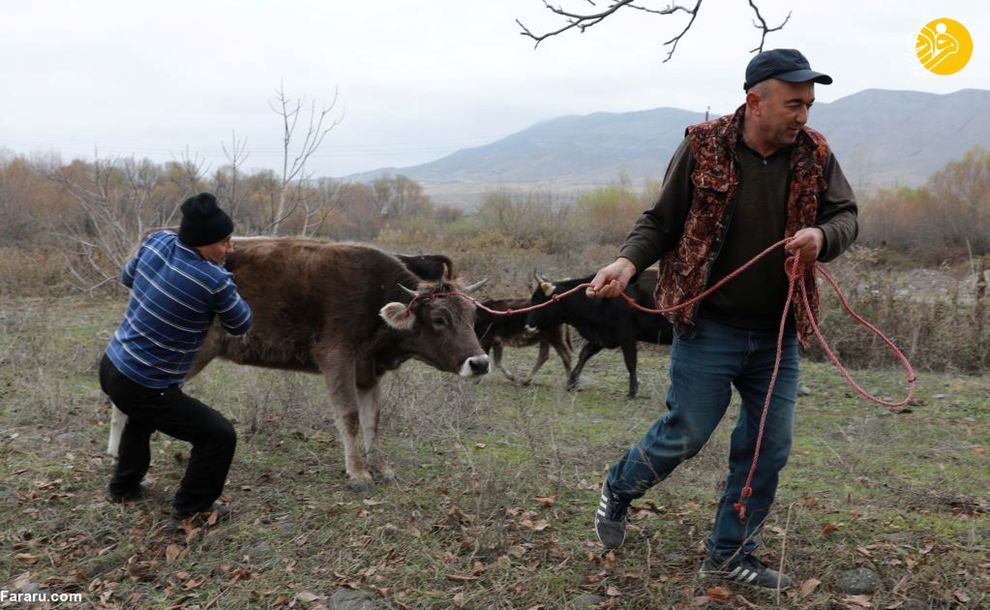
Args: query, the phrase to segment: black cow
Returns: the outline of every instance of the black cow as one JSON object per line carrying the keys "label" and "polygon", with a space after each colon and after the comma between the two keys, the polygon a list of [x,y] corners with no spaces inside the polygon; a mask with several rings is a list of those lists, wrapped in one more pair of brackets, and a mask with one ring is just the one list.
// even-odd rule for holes
{"label": "black cow", "polygon": [[[552,346],[560,357],[569,379],[571,373],[572,349],[569,333],[565,324],[552,324],[539,329],[535,333],[526,331],[526,316],[519,314],[498,316],[478,307],[475,318],[475,332],[484,351],[491,354],[495,365],[511,382],[527,385],[549,357],[549,350]],[[528,376],[521,380],[501,366],[503,344],[515,347],[526,347],[539,343],[538,357]],[[491,309],[500,311],[521,309],[531,304],[530,299],[499,299],[483,301],[483,305]]]}
{"label": "black cow", "polygon": [[414,255],[394,254],[410,271],[422,279],[429,281],[437,281],[447,279],[451,279],[453,275],[452,262],[450,258],[444,255],[438,254]]}
{"label": "black cow", "polygon": [[[587,360],[604,348],[621,348],[629,376],[629,398],[635,397],[638,391],[637,366],[637,341],[655,344],[671,344],[673,337],[672,325],[660,315],[643,313],[632,308],[622,298],[590,298],[583,289],[543,308],[529,313],[526,326],[534,331],[563,323],[573,325],[586,341],[579,355],[577,364],[570,374],[567,388],[574,389]],[[654,290],[657,280],[657,270],[647,269],[627,287],[626,293],[642,306],[655,308]],[[580,284],[590,282],[594,276],[590,275],[579,279],[569,279],[553,283],[537,276],[539,284],[531,298],[534,305],[546,302],[555,294],[561,294]]]}

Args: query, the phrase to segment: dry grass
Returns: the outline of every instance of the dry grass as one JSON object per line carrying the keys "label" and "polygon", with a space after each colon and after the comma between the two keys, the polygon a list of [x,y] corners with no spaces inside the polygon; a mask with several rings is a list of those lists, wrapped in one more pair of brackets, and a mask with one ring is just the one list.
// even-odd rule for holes
{"label": "dry grass", "polygon": [[[801,400],[795,449],[764,537],[768,561],[779,561],[786,536],[785,568],[801,582],[822,581],[813,591],[780,597],[738,588],[723,603],[695,576],[723,474],[730,421],[721,427],[707,448],[639,502],[628,541],[618,553],[602,553],[589,526],[604,469],[661,414],[666,350],[647,351],[640,359],[644,399],[624,401],[625,375],[619,354],[603,353],[589,364],[585,392],[564,393],[560,367],[548,363],[531,388],[516,388],[497,375],[469,384],[412,363],[388,381],[384,439],[400,479],[360,496],[348,490],[320,378],[213,363],[188,390],[235,419],[241,441],[225,494],[239,512],[231,523],[191,532],[170,532],[164,508],[182,473],[188,445],[157,436],[153,445],[153,497],[125,508],[104,502],[102,491],[113,461],[102,453],[108,428],[107,405],[96,386],[95,363],[123,307],[122,301],[73,299],[4,301],[0,307],[1,480],[0,485],[0,587],[83,592],[85,608],[183,608],[328,607],[327,597],[342,587],[356,588],[384,608],[577,608],[585,594],[599,595],[605,608],[745,607],[824,608],[858,607],[834,587],[839,572],[862,565],[879,573],[883,584],[868,604],[881,609],[911,598],[936,608],[987,604],[990,527],[986,481],[990,425],[986,403],[990,378],[924,374],[917,404],[894,416],[851,397],[834,370],[806,362],[802,382],[812,393]],[[901,382],[897,372],[857,371],[868,387],[896,395]],[[510,366],[525,369],[536,355],[530,350],[509,352]]]}

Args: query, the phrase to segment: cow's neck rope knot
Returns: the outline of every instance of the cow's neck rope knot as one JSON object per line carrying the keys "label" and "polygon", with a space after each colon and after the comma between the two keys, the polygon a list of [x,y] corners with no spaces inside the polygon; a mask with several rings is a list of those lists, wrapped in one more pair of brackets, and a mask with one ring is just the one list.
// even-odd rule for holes
{"label": "cow's neck rope knot", "polygon": [[[839,287],[829,273],[813,262],[802,264],[796,255],[785,260],[785,271],[788,277],[789,287],[779,327],[776,357],[761,416],[754,454],[749,472],[738,502],[733,504],[741,520],[746,520],[746,501],[752,494],[751,484],[756,470],[768,411],[779,368],[787,319],[792,302],[800,296],[810,325],[825,353],[847,381],[860,395],[873,402],[891,408],[899,408],[911,402],[915,394],[916,375],[906,356],[892,341],[873,325],[854,312]],[[809,268],[823,277],[832,288],[847,314],[882,340],[893,352],[907,373],[908,390],[906,398],[896,402],[884,400],[871,394],[853,379],[826,342],[812,313],[804,282],[800,281]],[[645,313],[658,314],[670,313],[694,304],[716,291],[751,266],[777,248],[785,245],[792,238],[786,238],[773,244],[701,293],[692,298],[667,308],[651,309],[638,304],[626,292],[620,295],[629,306]],[[545,303],[517,309],[497,310],[487,307],[470,295],[457,291],[424,295],[433,297],[446,296],[457,296],[471,301],[479,308],[493,315],[501,316],[525,313],[545,307],[590,286],[590,283],[582,283],[560,294],[552,295]],[[418,296],[411,301],[406,311],[411,311],[411,306]]]}

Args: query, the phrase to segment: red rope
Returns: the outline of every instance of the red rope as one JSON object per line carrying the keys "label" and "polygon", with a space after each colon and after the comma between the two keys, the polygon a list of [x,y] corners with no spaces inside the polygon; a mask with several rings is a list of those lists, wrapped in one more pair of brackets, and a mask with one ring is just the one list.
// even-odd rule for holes
{"label": "red rope", "polygon": [[[902,407],[913,400],[916,383],[915,372],[901,350],[878,329],[853,311],[847,300],[830,274],[812,262],[813,269],[821,274],[832,287],[845,311],[860,324],[866,327],[888,345],[900,361],[908,376],[908,392],[905,398],[896,402],[886,401],[869,393],[857,383],[831,349],[822,334],[812,313],[804,282],[799,281],[804,274],[804,266],[796,255],[784,263],[789,285],[778,333],[775,361],[761,415],[752,463],[738,501],[734,505],[741,519],[745,519],[746,510],[745,502],[752,494],[751,484],[756,470],[763,438],[766,420],[779,369],[787,317],[793,300],[799,291],[812,329],[824,351],[850,385],[862,396],[871,401],[889,407]],[[787,243],[789,238],[775,243],[697,296],[668,308],[651,309],[638,304],[625,291],[619,295],[633,308],[646,313],[661,314],[673,312],[698,302],[717,290],[778,247]],[[479,308],[493,315],[511,315],[533,311],[547,306],[591,285],[591,283],[583,283],[560,294],[553,295],[547,302],[519,309],[496,310],[489,308],[473,297],[459,291],[446,292],[423,296],[422,298],[456,296],[470,300]],[[410,302],[409,307],[421,296],[417,296]]]}

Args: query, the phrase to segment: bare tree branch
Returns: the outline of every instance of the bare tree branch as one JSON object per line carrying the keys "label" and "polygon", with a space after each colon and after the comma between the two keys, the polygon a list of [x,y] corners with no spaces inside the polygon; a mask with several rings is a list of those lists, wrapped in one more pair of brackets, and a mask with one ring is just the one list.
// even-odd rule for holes
{"label": "bare tree branch", "polygon": [[670,49],[667,56],[663,61],[664,64],[671,59],[677,47],[677,45],[682,38],[692,26],[696,18],[701,5],[702,0],[697,0],[694,9],[686,11],[691,14],[690,19],[684,29],[675,37],[663,43],[664,47],[670,45]]}
{"label": "bare tree branch", "polygon": [[[663,62],[669,61],[673,56],[679,42],[689,31],[698,15],[703,0],[696,0],[693,8],[674,4],[669,4],[661,9],[649,8],[641,4],[646,0],[613,0],[602,10],[586,13],[568,11],[560,5],[555,6],[548,0],[542,0],[545,8],[554,14],[564,18],[565,25],[557,29],[539,34],[535,33],[519,20],[515,20],[521,29],[520,34],[534,40],[534,48],[547,39],[575,28],[581,32],[600,23],[621,9],[628,8],[662,16],[669,15],[682,11],[690,15],[689,21],[679,34],[662,44],[670,48]],[[766,23],[753,0],[747,0],[756,14],[759,23],[754,22],[754,26],[761,31],[760,45],[753,52],[762,51],[767,34],[783,29],[790,17],[790,12],[781,24],[775,27],[769,27]],[[586,0],[590,5],[597,6],[593,0]]]}
{"label": "bare tree branch", "polygon": [[249,155],[246,151],[247,140],[238,140],[236,136],[236,132],[232,131],[231,144],[229,149],[225,144],[221,142],[221,148],[230,165],[230,179],[228,188],[229,192],[219,193],[217,195],[226,195],[226,198],[229,202],[229,210],[232,218],[237,218],[241,202],[239,197],[238,188],[239,182],[240,166],[245,162]]}
{"label": "bare tree branch", "polygon": [[318,108],[315,101],[311,102],[307,130],[295,154],[289,152],[305,100],[301,98],[290,100],[284,90],[284,84],[280,84],[274,99],[269,101],[270,108],[282,118],[283,132],[283,162],[280,180],[277,205],[270,226],[272,235],[277,235],[283,222],[293,214],[300,205],[299,188],[294,196],[287,187],[295,181],[301,184],[312,176],[305,171],[306,163],[318,150],[327,134],[340,124],[344,117],[343,111],[338,117],[331,116],[336,107],[339,91],[335,88],[332,100],[326,105]]}
{"label": "bare tree branch", "polygon": [[587,14],[572,13],[550,4],[547,0],[543,0],[545,7],[552,12],[566,18],[567,25],[557,30],[540,35],[535,35],[521,22],[517,18],[516,22],[522,29],[521,34],[535,40],[534,48],[538,47],[539,43],[548,38],[557,35],[573,28],[578,28],[582,33],[588,28],[597,24],[624,6],[631,4],[635,0],[615,0],[609,8],[599,13]]}
{"label": "bare tree branch", "polygon": [[750,50],[750,52],[758,53],[763,51],[766,37],[768,33],[781,30],[789,20],[792,12],[789,12],[781,24],[773,28],[769,28],[767,24],[753,0],[749,0],[749,4],[755,13],[759,23],[754,22],[753,25],[762,32],[760,43],[758,46]]}

